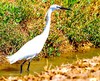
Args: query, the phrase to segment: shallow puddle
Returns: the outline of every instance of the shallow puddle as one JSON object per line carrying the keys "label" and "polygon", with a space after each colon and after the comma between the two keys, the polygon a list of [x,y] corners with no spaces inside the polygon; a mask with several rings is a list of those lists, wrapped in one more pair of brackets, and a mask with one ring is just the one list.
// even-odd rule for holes
{"label": "shallow puddle", "polygon": [[[79,59],[88,58],[93,58],[91,57],[100,55],[100,48],[96,48],[98,49],[92,49],[86,52],[72,52],[74,53],[63,54],[59,57],[55,57],[45,58],[40,59],[39,61],[35,60],[32,61],[30,67],[30,74],[34,74],[36,72],[40,73],[40,72],[44,71],[44,67],[46,66],[50,67],[50,65],[52,69],[53,68],[56,66],[60,66],[61,64],[72,63]],[[20,63],[16,63],[11,65],[7,63],[0,64],[0,76],[16,76],[16,75],[20,76],[19,69],[20,71],[20,64],[22,63],[18,62]],[[23,72],[21,76],[28,74],[26,71],[27,65],[27,63],[25,63],[25,65],[23,67]]]}

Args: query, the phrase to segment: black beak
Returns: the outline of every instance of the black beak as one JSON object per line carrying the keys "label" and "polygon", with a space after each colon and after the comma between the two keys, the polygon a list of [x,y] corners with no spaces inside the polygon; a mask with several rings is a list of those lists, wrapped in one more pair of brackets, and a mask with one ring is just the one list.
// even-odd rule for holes
{"label": "black beak", "polygon": [[69,8],[60,7],[60,9],[66,10],[70,10],[73,11]]}

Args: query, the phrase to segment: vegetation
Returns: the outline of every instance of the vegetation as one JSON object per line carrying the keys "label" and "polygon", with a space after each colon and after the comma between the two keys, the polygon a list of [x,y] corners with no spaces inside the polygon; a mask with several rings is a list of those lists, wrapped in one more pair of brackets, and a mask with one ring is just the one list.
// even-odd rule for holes
{"label": "vegetation", "polygon": [[71,11],[55,11],[52,15],[52,21],[50,33],[49,37],[42,52],[44,55],[48,54],[49,56],[53,54],[59,56],[60,54],[59,47],[63,41],[68,41],[69,39],[70,44],[72,44],[76,49],[77,45],[76,47],[77,42],[79,45],[81,42],[82,46],[85,42],[89,42],[93,43],[94,46],[99,47],[100,47],[100,15],[99,0],[85,0],[81,1],[75,0],[63,0],[62,2],[57,0],[41,0],[43,1],[35,0],[15,0],[17,1],[12,0],[8,0],[8,1],[5,0],[0,2],[0,43],[0,51],[6,54],[11,54],[15,52],[26,42],[42,32],[45,25],[44,21],[44,17],[47,10],[51,4],[57,4],[62,5],[66,7],[69,7],[73,10]]}

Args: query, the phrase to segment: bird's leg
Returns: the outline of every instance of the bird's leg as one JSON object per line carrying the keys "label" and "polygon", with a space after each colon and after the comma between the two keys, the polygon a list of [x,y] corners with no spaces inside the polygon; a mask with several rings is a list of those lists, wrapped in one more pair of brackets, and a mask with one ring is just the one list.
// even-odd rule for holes
{"label": "bird's leg", "polygon": [[32,61],[32,57],[29,61],[27,69],[27,70],[29,73],[30,63]]}
{"label": "bird's leg", "polygon": [[22,72],[22,68],[24,64],[26,61],[26,60],[21,64],[20,69],[20,75]]}
{"label": "bird's leg", "polygon": [[29,73],[30,64],[30,60],[28,64],[27,70]]}

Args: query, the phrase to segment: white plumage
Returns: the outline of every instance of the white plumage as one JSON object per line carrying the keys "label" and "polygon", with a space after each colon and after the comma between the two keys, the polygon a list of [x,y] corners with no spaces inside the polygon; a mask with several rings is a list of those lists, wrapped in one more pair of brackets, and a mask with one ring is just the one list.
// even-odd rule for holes
{"label": "white plumage", "polygon": [[24,45],[14,54],[10,56],[7,56],[8,60],[9,60],[10,64],[12,64],[19,60],[25,59],[29,59],[35,57],[36,55],[37,54],[41,51],[46,40],[44,40],[42,35],[39,35],[37,36],[33,39],[29,41]]}
{"label": "white plumage", "polygon": [[[42,49],[49,34],[50,26],[51,19],[51,15],[52,11],[59,9],[66,9],[67,11],[67,8],[64,8],[58,5],[54,5],[50,6],[50,7],[46,14],[46,18],[47,22],[46,20],[46,26],[43,32],[42,33],[31,40],[29,41],[25,44],[14,54],[10,56],[7,56],[8,61],[9,59],[10,64],[12,64],[19,60],[26,59],[26,60],[34,58],[37,54],[39,54]],[[23,64],[27,61],[23,62],[21,66],[21,70],[22,70],[22,68]],[[29,67],[30,63],[29,63],[27,71],[28,69],[29,71]],[[19,71],[21,72],[23,71]]]}

